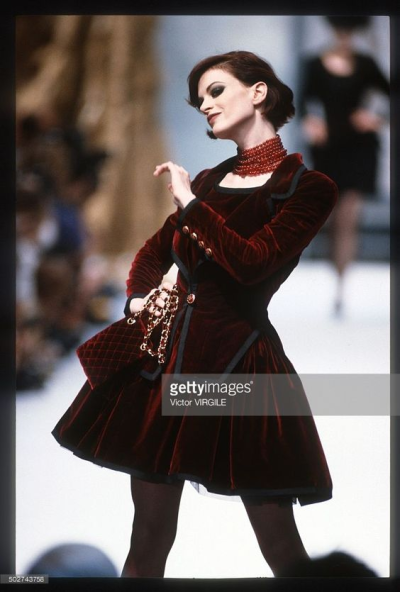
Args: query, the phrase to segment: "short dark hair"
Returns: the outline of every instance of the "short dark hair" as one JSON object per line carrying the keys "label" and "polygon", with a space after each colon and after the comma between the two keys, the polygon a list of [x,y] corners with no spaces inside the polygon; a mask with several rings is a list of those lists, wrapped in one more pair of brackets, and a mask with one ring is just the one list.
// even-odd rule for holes
{"label": "short dark hair", "polygon": [[[215,68],[220,68],[230,73],[246,86],[251,86],[256,83],[262,81],[268,85],[268,92],[265,102],[263,115],[272,123],[276,131],[286,123],[295,114],[295,108],[293,104],[293,91],[278,78],[269,63],[253,53],[246,51],[232,51],[227,53],[211,56],[202,60],[194,66],[188,77],[189,95],[188,101],[190,105],[199,110],[198,84],[201,77],[206,71]],[[212,138],[216,138],[212,132],[208,131],[208,135]]]}
{"label": "short dark hair", "polygon": [[355,16],[340,15],[338,16],[326,16],[327,20],[334,29],[341,29],[349,32],[357,29],[361,29],[367,27],[370,22],[370,17],[365,15]]}

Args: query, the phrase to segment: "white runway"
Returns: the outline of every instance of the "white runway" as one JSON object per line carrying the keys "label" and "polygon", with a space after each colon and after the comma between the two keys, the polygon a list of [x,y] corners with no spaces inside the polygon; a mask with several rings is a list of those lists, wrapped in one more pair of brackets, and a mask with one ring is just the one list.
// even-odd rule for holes
{"label": "white runway", "polygon": [[[79,459],[58,445],[50,433],[85,381],[77,357],[73,354],[62,361],[44,390],[17,394],[17,558],[16,573],[25,573],[33,559],[54,544],[73,542],[93,544],[105,551],[120,571],[128,550],[133,509],[130,498],[129,476],[105,469]],[[389,294],[389,267],[384,264],[355,264],[349,272],[346,288],[346,305],[343,319],[337,320],[332,315],[334,276],[328,264],[303,261],[274,298],[269,309],[271,321],[279,333],[288,356],[299,373],[388,373],[390,369]],[[333,500],[305,507],[295,506],[296,521],[309,555],[314,556],[335,550],[350,552],[376,570],[379,576],[389,576],[389,417],[318,417],[316,421],[334,482]],[[267,577],[272,575],[259,550],[242,504],[199,495],[189,484],[185,484],[176,541],[167,564],[166,577]],[[122,317],[122,308],[116,315]]]}

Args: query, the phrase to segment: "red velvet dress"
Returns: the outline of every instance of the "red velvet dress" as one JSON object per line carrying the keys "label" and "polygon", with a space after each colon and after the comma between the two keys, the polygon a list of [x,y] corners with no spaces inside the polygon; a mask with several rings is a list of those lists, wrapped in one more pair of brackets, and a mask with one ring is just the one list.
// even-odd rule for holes
{"label": "red velvet dress", "polygon": [[[169,352],[163,368],[150,356],[94,389],[86,383],[52,432],[57,441],[80,457],[105,467],[129,473],[143,480],[168,483],[179,479],[201,484],[210,492],[225,495],[243,495],[312,503],[330,499],[332,492],[332,481],[313,418],[307,415],[219,416],[163,416],[161,412],[161,373],[190,373],[295,374],[295,369],[286,356],[280,340],[268,318],[267,307],[271,298],[297,265],[301,253],[325,222],[337,199],[337,186],[324,174],[306,170],[298,153],[286,157],[266,184],[257,188],[237,190],[218,186],[219,182],[232,167],[233,159],[200,173],[193,182],[192,189],[196,197],[183,211],[179,209],[167,219],[163,227],[146,242],[133,261],[127,282],[128,307],[131,298],[146,294],[160,283],[163,276],[175,261],[178,267],[179,310],[170,335]],[[301,386],[298,393],[299,400],[308,404]],[[188,293],[196,295],[193,303],[187,301]]]}

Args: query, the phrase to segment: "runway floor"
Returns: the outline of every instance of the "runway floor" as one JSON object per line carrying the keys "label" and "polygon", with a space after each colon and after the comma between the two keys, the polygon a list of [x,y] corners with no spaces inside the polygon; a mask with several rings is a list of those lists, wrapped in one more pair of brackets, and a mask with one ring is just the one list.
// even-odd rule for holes
{"label": "runway floor", "polygon": [[[129,488],[129,477],[80,460],[58,445],[50,433],[84,382],[83,372],[75,355],[71,354],[61,362],[43,390],[17,393],[17,430],[16,434],[17,476],[17,573],[26,573],[31,562],[40,554],[55,544],[74,542],[93,544],[105,551],[120,571],[128,549],[133,511]],[[390,281],[388,265],[357,263],[349,270],[345,292],[344,318],[338,319],[332,315],[335,278],[329,264],[304,261],[274,298],[269,308],[271,321],[279,333],[287,354],[299,373],[388,373],[390,356],[389,295]],[[333,499],[325,503],[304,507],[295,506],[296,521],[309,555],[316,556],[335,550],[342,550],[353,554],[378,572],[379,576],[389,576],[389,416],[338,417],[318,416],[316,422],[334,481]],[[267,577],[272,575],[259,550],[242,504],[200,495],[186,482],[182,499],[177,538],[167,564],[166,577],[206,578]],[[119,308],[123,301],[116,301],[116,318],[122,316]]]}

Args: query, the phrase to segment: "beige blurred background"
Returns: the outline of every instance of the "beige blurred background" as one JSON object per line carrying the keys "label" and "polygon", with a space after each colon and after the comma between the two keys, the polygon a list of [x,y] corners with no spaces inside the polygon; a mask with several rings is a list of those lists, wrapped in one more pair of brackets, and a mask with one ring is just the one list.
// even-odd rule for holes
{"label": "beige blurred background", "polygon": [[112,255],[134,250],[161,224],[172,207],[169,200],[163,198],[166,183],[151,176],[156,164],[165,158],[164,140],[156,103],[160,87],[160,78],[154,40],[157,16],[111,16],[107,15],[37,16],[26,15],[16,18],[17,98],[17,118],[33,114],[39,117],[44,127],[76,126],[82,130],[91,146],[105,149],[110,155],[102,170],[99,188],[83,209],[91,231],[105,253]]}

